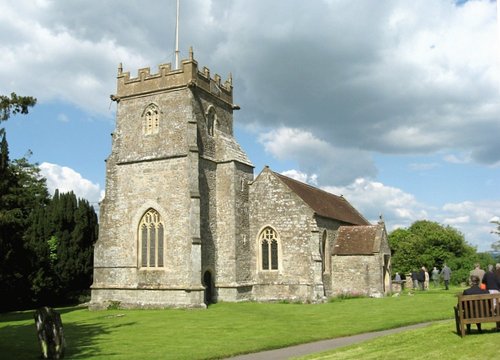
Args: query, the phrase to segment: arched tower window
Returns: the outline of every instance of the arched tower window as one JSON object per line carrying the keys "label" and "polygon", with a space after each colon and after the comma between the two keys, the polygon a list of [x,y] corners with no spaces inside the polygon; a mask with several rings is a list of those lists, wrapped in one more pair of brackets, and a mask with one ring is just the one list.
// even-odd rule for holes
{"label": "arched tower window", "polygon": [[217,115],[214,106],[210,105],[207,110],[206,113],[207,131],[209,135],[213,136],[214,134],[214,127],[216,126],[217,122]]}
{"label": "arched tower window", "polygon": [[139,240],[139,251],[140,267],[148,268],[159,267],[164,267],[164,226],[159,213],[153,209],[149,209],[140,220],[138,234]]}
{"label": "arched tower window", "polygon": [[279,247],[280,247],[278,235],[274,229],[270,227],[265,227],[267,228],[263,229],[259,236],[259,240],[260,266],[261,270],[279,270]]}
{"label": "arched tower window", "polygon": [[155,134],[159,132],[159,128],[160,118],[159,116],[160,112],[158,107],[154,104],[150,104],[145,108],[143,115],[143,134],[148,135]]}

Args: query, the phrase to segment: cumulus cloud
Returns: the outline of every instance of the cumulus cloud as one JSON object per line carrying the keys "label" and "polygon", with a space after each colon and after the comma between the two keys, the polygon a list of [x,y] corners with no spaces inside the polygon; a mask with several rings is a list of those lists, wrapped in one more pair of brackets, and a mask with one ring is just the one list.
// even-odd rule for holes
{"label": "cumulus cloud", "polygon": [[381,215],[386,220],[389,228],[393,227],[392,224],[398,224],[398,226],[408,226],[414,221],[428,218],[431,208],[417,201],[414,195],[406,193],[402,190],[398,188],[385,185],[383,183],[361,178],[359,178],[347,186],[327,186],[321,187],[326,191],[343,196],[369,219],[376,222]]}
{"label": "cumulus cloud", "polygon": [[307,183],[313,185],[317,185],[317,175],[315,174],[309,175],[306,173],[294,169],[288,170],[287,170],[281,173],[286,176],[304,183]]}
{"label": "cumulus cloud", "polygon": [[[236,68],[237,77],[236,86],[244,84],[243,97],[252,110],[249,119],[259,119],[262,123],[305,129],[317,137],[338,147],[346,146],[384,153],[430,153],[445,149],[470,151],[476,162],[493,163],[499,160],[500,152],[492,135],[500,132],[499,78],[495,2],[475,1],[457,7],[451,2],[420,1],[408,2],[360,3],[344,1],[329,3],[294,2],[294,6],[285,6],[284,2],[276,1],[266,13],[261,6],[235,1],[229,12],[242,16],[228,17],[231,31],[212,57]],[[278,18],[270,15],[276,12],[282,15]]]}
{"label": "cumulus cloud", "polygon": [[462,232],[465,238],[470,244],[475,246],[481,251],[490,250],[491,244],[498,239],[497,235],[490,233],[494,228],[490,220],[497,218],[500,210],[500,201],[467,201],[459,203],[448,203],[440,207],[432,207],[419,202],[414,195],[409,194],[398,188],[387,186],[379,182],[360,178],[347,186],[340,187],[336,186],[326,186],[322,189],[338,195],[342,194],[345,198],[372,222],[376,222],[381,214],[389,231],[399,228],[410,226],[414,222],[420,220],[432,220],[444,225],[449,225]]}
{"label": "cumulus cloud", "polygon": [[[146,63],[140,52],[135,52],[126,44],[118,44],[116,38],[103,36],[93,39],[83,36],[76,31],[73,25],[64,22],[66,15],[83,16],[74,8],[63,15],[55,9],[58,3],[41,1],[34,3],[27,1],[21,1],[12,7],[5,3],[0,6],[0,29],[2,34],[0,44],[0,75],[4,80],[0,86],[0,93],[9,93],[13,91],[34,96],[41,102],[62,100],[84,109],[90,113],[106,114],[108,110],[109,94],[114,91],[113,77],[119,62],[125,59],[133,66],[142,66]],[[88,22],[84,27],[93,28],[92,22]],[[46,14],[52,14],[58,18],[53,20]],[[32,73],[36,76],[26,76]]]}
{"label": "cumulus cloud", "polygon": [[[243,107],[235,120],[260,133],[259,141],[272,157],[297,163],[297,170],[289,175],[342,193],[370,219],[377,219],[380,212],[395,226],[407,226],[413,221],[434,216],[441,222],[456,225],[473,238],[492,224],[480,225],[498,215],[499,203],[474,201],[448,204],[440,208],[426,206],[404,190],[375,181],[377,173],[373,158],[374,154],[445,154],[444,161],[456,164],[500,165],[500,99],[500,69],[495,1],[468,1],[458,6],[455,2],[434,0],[367,2],[341,1],[257,0],[190,0],[181,3],[181,54],[186,58],[188,46],[193,45],[198,64],[224,76],[232,71],[235,101]],[[144,2],[19,0],[0,2],[0,93],[16,92],[37,97],[40,102],[64,101],[93,114],[109,117],[109,95],[115,91],[115,74],[119,62],[134,76],[138,68],[150,66],[153,74],[158,64],[172,61],[174,48],[175,2],[159,0]],[[101,189],[70,169],[45,163],[45,171],[51,188],[79,189],[81,196],[99,200]],[[423,161],[410,166],[414,170],[432,170],[435,164]]]}
{"label": "cumulus cloud", "polygon": [[[245,123],[258,122],[275,127],[283,126],[305,130],[337,148],[345,147],[385,153],[430,153],[445,149],[452,151],[467,151],[475,162],[494,164],[500,162],[500,150],[496,136],[500,131],[499,114],[500,71],[495,1],[469,1],[459,6],[451,1],[424,0],[416,2],[385,1],[382,7],[377,2],[327,1],[307,2],[295,0],[257,1],[236,0],[212,1],[193,0],[181,4],[181,50],[185,56],[189,45],[193,45],[200,66],[206,65],[223,75],[234,72],[236,100],[244,107],[241,116]],[[19,0],[15,4],[6,1],[0,6],[0,59],[2,63],[0,92],[6,93],[15,90],[36,96],[42,101],[62,99],[92,112],[106,114],[109,106],[108,95],[115,90],[114,74],[119,61],[134,74],[139,67],[151,66],[154,73],[157,64],[172,60],[174,41],[175,3],[156,0],[147,3],[112,1],[90,3],[82,0],[67,2]],[[36,69],[36,76],[25,76],[27,69]]]}
{"label": "cumulus cloud", "polygon": [[78,198],[83,198],[87,200],[97,209],[98,202],[104,197],[104,191],[100,188],[99,184],[95,184],[84,178],[78,173],[71,168],[45,162],[39,165],[42,176],[46,178],[49,193],[53,194],[57,188],[61,192],[68,192],[73,191]]}
{"label": "cumulus cloud", "polygon": [[280,128],[259,134],[259,141],[264,147],[267,152],[278,159],[285,160],[295,160],[303,171],[314,174],[319,184],[331,183],[338,184],[348,184],[356,178],[360,176],[374,176],[376,173],[376,169],[370,154],[364,151],[353,148],[338,148],[327,142],[316,137],[310,132],[296,128],[280,127]]}

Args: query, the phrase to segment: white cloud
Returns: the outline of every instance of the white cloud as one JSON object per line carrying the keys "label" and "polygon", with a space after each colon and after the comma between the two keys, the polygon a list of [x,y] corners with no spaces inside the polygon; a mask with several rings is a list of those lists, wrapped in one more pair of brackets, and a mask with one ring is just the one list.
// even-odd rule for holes
{"label": "white cloud", "polygon": [[[495,228],[490,221],[500,218],[496,215],[500,213],[500,201],[469,201],[458,203],[449,203],[439,208],[428,206],[418,201],[415,196],[395,187],[387,186],[382,183],[365,179],[359,178],[347,186],[326,186],[320,187],[324,190],[337,195],[342,195],[372,223],[378,221],[380,216],[384,218],[388,231],[392,231],[398,228],[407,228],[414,222],[420,220],[428,220],[437,222],[443,225],[450,225],[464,234],[465,240],[482,251],[488,251],[494,241],[498,240],[498,236],[490,232]],[[282,173],[302,181],[307,181],[309,174],[295,170]]]}
{"label": "white cloud", "polygon": [[338,195],[342,195],[355,207],[371,221],[377,221],[381,214],[385,220],[389,229],[392,229],[393,223],[399,226],[408,226],[414,221],[428,218],[431,208],[419,203],[415,197],[411,194],[406,193],[400,189],[393,187],[387,186],[379,182],[371,181],[366,179],[358,178],[352,183],[346,186],[327,186],[321,187],[325,190]]}
{"label": "white cloud", "polygon": [[352,148],[348,148],[336,147],[327,142],[316,137],[310,132],[296,128],[280,127],[280,128],[260,134],[258,139],[268,153],[280,160],[292,160],[297,162],[300,168],[306,172],[314,174],[318,183],[325,183],[346,184],[361,176],[366,176],[375,175],[376,171],[374,164],[368,153]]}
{"label": "white cloud", "polygon": [[[116,39],[103,37],[93,40],[78,36],[72,29],[60,23],[44,23],[43,15],[45,10],[53,10],[54,3],[41,3],[40,15],[23,11],[32,6],[31,2],[22,2],[17,7],[0,6],[0,29],[8,27],[8,33],[1,38],[0,47],[0,75],[4,80],[0,86],[0,93],[9,93],[13,91],[37,97],[39,101],[44,102],[60,99],[84,109],[91,113],[108,114],[109,93],[114,92],[113,77],[119,62],[125,59],[134,67],[143,67],[146,62],[139,54],[126,46],[117,44]],[[25,76],[31,73],[35,76]],[[36,72],[30,71],[37,68]]]}
{"label": "white cloud", "polygon": [[[189,45],[193,45],[199,66],[210,66],[212,74],[233,72],[235,101],[243,107],[236,119],[246,127],[262,133],[259,140],[273,157],[297,163],[295,176],[312,182],[311,174],[316,174],[318,183],[342,193],[372,220],[382,213],[394,226],[407,226],[415,220],[426,218],[455,224],[484,248],[487,221],[500,213],[498,203],[477,201],[451,203],[439,208],[427,207],[404,190],[373,181],[377,173],[372,154],[448,154],[443,160],[458,164],[500,164],[500,100],[500,68],[496,5],[492,0],[469,1],[458,7],[451,1],[385,1],[382,7],[379,2],[262,0],[191,0],[181,4],[181,52],[185,55]],[[94,114],[109,116],[109,94],[115,91],[115,76],[118,62],[134,76],[138,68],[151,66],[153,74],[158,64],[172,60],[175,3],[155,0],[144,2],[16,0],[0,2],[0,94],[16,93],[38,97],[40,102],[64,101]],[[44,162],[49,187],[79,191],[81,197],[99,199],[101,189],[70,169]],[[424,161],[412,167],[421,170],[434,165]]]}
{"label": "white cloud", "polygon": [[[496,136],[500,131],[500,100],[500,67],[495,3],[491,1],[470,1],[458,7],[451,1],[424,0],[411,2],[386,1],[382,7],[377,2],[327,1],[305,2],[285,0],[265,1],[228,0],[220,1],[192,0],[181,4],[181,49],[185,57],[189,45],[193,44],[200,66],[209,65],[214,73],[234,73],[235,99],[243,108],[241,116],[245,124],[259,122],[269,127],[285,127],[303,130],[331,146],[369,152],[396,153],[431,153],[443,150],[457,150],[469,153],[473,161],[490,164],[500,163],[500,146]],[[170,61],[173,52],[175,2],[151,0],[146,7],[142,3],[113,0],[101,2],[77,0],[66,2],[20,0],[0,4],[0,93],[18,92],[35,96],[41,101],[64,100],[93,113],[109,115],[109,94],[114,92],[116,67],[121,61],[133,77],[138,68],[150,66],[153,73],[159,63]],[[369,172],[358,176],[372,176],[372,168]]]}
{"label": "white cloud", "polygon": [[79,173],[68,167],[58,165],[45,162],[39,165],[42,175],[47,179],[47,186],[50,194],[53,194],[57,188],[61,192],[68,192],[73,191],[78,198],[83,198],[89,201],[97,211],[98,203],[104,196],[104,191],[100,188],[99,184],[95,184],[88,180],[83,178]]}
{"label": "white cloud", "polygon": [[293,169],[285,171],[282,174],[293,179],[306,183],[313,185],[317,185],[317,175],[315,174],[309,175],[306,173]]}

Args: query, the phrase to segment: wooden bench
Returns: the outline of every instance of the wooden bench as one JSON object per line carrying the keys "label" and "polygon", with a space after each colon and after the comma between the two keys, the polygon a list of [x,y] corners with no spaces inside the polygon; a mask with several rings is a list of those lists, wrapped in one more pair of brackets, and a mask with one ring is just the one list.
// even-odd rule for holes
{"label": "wooden bench", "polygon": [[466,333],[465,329],[467,324],[477,324],[493,322],[497,322],[497,329],[499,329],[500,323],[500,293],[493,294],[465,295],[458,295],[458,303],[455,309],[455,313],[457,333],[463,337]]}

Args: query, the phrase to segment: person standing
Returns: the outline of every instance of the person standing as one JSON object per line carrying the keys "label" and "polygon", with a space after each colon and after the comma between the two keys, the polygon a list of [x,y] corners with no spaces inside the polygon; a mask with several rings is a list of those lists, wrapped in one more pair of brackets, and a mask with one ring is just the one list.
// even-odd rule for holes
{"label": "person standing", "polygon": [[431,273],[431,278],[433,282],[435,289],[438,286],[439,282],[439,270],[435,267],[434,267]]}
{"label": "person standing", "polygon": [[474,275],[478,277],[480,281],[480,283],[482,282],[485,272],[483,269],[482,270],[479,263],[476,263],[474,269],[470,271],[470,276],[472,276]]}
{"label": "person standing", "polygon": [[445,289],[445,290],[449,290],[449,280],[450,282],[452,272],[450,268],[448,267],[446,263],[445,262],[443,268],[441,271],[441,275],[444,281]]}
{"label": "person standing", "polygon": [[418,275],[416,271],[412,271],[411,274],[412,281],[413,285],[413,290],[416,290],[418,287]]}
{"label": "person standing", "polygon": [[420,270],[417,275],[417,276],[418,283],[421,291],[425,290],[425,268],[422,266]]}
{"label": "person standing", "polygon": [[491,265],[488,265],[488,271],[484,274],[483,278],[482,283],[486,285],[486,290],[488,290],[490,294],[491,293],[498,293],[500,290],[500,284],[496,275],[494,271],[493,270],[493,265],[489,264]]}
{"label": "person standing", "polygon": [[423,267],[425,279],[424,282],[424,289],[427,290],[429,289],[429,281],[430,283],[429,273],[426,267]]}

